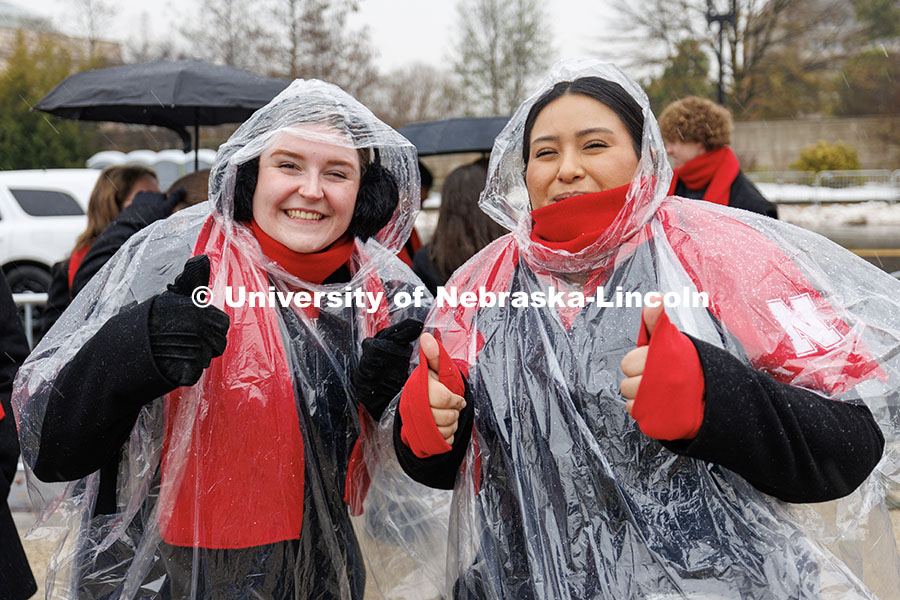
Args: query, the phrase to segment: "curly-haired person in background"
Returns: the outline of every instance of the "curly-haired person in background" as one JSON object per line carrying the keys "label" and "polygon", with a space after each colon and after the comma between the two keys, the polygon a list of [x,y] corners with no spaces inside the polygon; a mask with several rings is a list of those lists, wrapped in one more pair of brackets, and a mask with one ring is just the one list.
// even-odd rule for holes
{"label": "curly-haired person in background", "polygon": [[733,128],[732,117],[728,109],[704,98],[690,96],[667,105],[660,117],[659,125],[674,172],[669,194],[688,198],[701,199],[777,218],[777,206],[766,199],[741,171],[737,158],[730,147]]}

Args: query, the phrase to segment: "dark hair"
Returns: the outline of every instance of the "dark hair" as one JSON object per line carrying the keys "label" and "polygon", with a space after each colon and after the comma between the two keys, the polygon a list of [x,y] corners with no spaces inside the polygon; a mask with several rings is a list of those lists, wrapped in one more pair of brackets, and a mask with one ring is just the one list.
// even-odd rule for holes
{"label": "dark hair", "polygon": [[429,244],[428,256],[442,276],[446,279],[462,264],[492,241],[505,233],[505,229],[482,211],[477,204],[479,196],[485,185],[489,163],[485,157],[475,162],[455,169],[445,179],[442,186],[440,210],[437,225]]}
{"label": "dark hair", "polygon": [[[353,214],[347,231],[364,241],[376,234],[389,222],[399,202],[399,190],[394,176],[381,164],[379,152],[375,149],[372,153],[372,160],[368,163],[369,149],[359,149],[362,174]],[[239,222],[248,222],[252,220],[252,203],[259,174],[259,156],[238,166],[235,183],[233,218]]]}
{"label": "dark hair", "polygon": [[424,188],[431,188],[433,184],[433,176],[430,170],[419,160],[418,163],[418,167],[420,175],[420,186]]}
{"label": "dark hair", "polygon": [[644,121],[643,112],[639,104],[617,83],[597,77],[585,77],[570,81],[559,82],[537,100],[531,108],[525,122],[523,146],[523,162],[528,165],[530,148],[530,135],[537,117],[544,108],[553,101],[565,95],[580,94],[599,101],[615,112],[630,134],[636,155],[640,160]]}

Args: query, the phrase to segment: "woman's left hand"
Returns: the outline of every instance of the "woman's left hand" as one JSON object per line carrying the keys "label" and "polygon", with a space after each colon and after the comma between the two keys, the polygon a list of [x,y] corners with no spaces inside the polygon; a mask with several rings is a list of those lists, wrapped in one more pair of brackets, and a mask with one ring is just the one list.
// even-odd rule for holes
{"label": "woman's left hand", "polygon": [[409,318],[380,331],[374,337],[366,338],[362,343],[362,356],[352,378],[358,401],[363,405],[374,419],[378,421],[391,400],[402,390],[409,373],[409,363],[413,348],[412,344],[419,336],[423,328],[423,321]]}
{"label": "woman's left hand", "polygon": [[[621,368],[626,377],[620,384],[620,391],[626,399],[626,408],[629,414],[632,414],[634,404],[645,368],[649,351],[649,339],[647,344],[636,348],[627,353],[621,362]],[[661,302],[657,307],[645,306],[642,310],[642,324],[648,334],[648,338],[652,336],[658,321],[664,310]]]}
{"label": "woman's left hand", "polygon": [[626,378],[620,383],[620,390],[626,401],[626,409],[647,437],[662,440],[694,439],[702,425],[705,407],[704,397],[705,377],[696,348],[690,338],[675,327],[669,320],[663,308],[661,296],[656,296],[657,306],[646,305],[641,312],[641,328],[637,342],[638,347],[626,354],[620,365]]}

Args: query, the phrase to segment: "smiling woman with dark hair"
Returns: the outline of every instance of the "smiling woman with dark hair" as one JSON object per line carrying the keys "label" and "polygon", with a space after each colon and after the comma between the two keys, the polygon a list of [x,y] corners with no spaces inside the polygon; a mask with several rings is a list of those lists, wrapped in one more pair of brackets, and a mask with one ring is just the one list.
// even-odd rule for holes
{"label": "smiling woman with dark hair", "polygon": [[[412,487],[384,482],[392,466],[377,460],[377,424],[407,377],[411,348],[426,308],[392,301],[397,293],[412,291],[420,282],[394,255],[411,230],[419,199],[415,147],[337,87],[322,82],[297,80],[243,124],[220,149],[210,175],[209,202],[175,214],[136,233],[87,286],[22,369],[15,397],[22,423],[22,450],[30,477],[71,483],[59,500],[77,536],[51,577],[68,598],[363,598],[368,571],[350,516],[360,514],[369,489],[386,486],[367,507],[387,499],[399,506]],[[381,573],[379,584],[387,591],[394,583]],[[329,295],[327,304],[301,299]],[[265,298],[289,298],[270,305]],[[239,304],[226,299],[256,298]],[[346,298],[373,298],[361,304]]]}
{"label": "smiling woman with dark hair", "polygon": [[[668,196],[671,172],[658,128],[642,90],[613,66],[587,60],[558,63],[533,96],[521,105],[495,143],[481,207],[512,232],[492,243],[456,272],[446,286],[480,301],[436,304],[420,339],[419,362],[403,389],[393,434],[399,463],[411,477],[431,487],[454,490],[454,511],[449,522],[447,597],[470,599],[771,598],[866,597],[879,586],[894,593],[900,572],[896,549],[880,528],[886,519],[881,478],[897,479],[896,455],[882,460],[885,436],[898,434],[900,374],[900,283],[821,237],[745,211]],[[842,498],[840,506],[816,511],[789,503],[818,503]],[[840,515],[839,533],[826,537],[826,514]],[[876,557],[888,565],[875,578],[867,561]]]}

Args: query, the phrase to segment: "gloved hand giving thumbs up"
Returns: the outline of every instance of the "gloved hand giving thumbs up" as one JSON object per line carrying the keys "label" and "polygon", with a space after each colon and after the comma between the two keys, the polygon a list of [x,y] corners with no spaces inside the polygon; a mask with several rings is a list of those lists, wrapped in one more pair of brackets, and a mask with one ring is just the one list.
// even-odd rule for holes
{"label": "gloved hand giving thumbs up", "polygon": [[198,307],[190,296],[197,287],[209,285],[210,261],[206,255],[200,255],[187,260],[183,272],[168,286],[167,291],[155,297],[149,315],[149,327],[151,351],[159,371],[173,384],[180,386],[189,386],[196,383],[213,358],[220,356],[225,350],[230,320],[227,314],[214,306]]}
{"label": "gloved hand giving thumbs up", "polygon": [[642,432],[649,437],[662,440],[692,439],[696,436],[702,424],[704,411],[704,376],[696,349],[690,339],[670,322],[662,304],[662,297],[657,295],[658,306],[647,305],[642,309],[641,328],[636,348],[627,353],[620,363],[625,377],[619,388],[626,401],[626,409],[637,422]]}

